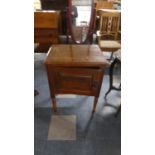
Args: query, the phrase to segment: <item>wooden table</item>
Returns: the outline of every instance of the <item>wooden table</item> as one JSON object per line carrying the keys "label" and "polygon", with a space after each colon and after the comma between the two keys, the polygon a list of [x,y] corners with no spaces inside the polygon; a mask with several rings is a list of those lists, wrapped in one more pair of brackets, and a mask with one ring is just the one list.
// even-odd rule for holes
{"label": "wooden table", "polygon": [[56,100],[55,96],[58,94],[72,94],[95,96],[94,102],[93,111],[94,113],[95,111],[99,95],[102,82],[104,73],[104,69],[108,62],[104,57],[102,53],[97,45],[64,45],[60,44],[62,45],[54,45],[49,51],[46,59],[45,62],[47,69],[48,78],[51,95],[52,99],[53,107],[54,112],[56,112]]}

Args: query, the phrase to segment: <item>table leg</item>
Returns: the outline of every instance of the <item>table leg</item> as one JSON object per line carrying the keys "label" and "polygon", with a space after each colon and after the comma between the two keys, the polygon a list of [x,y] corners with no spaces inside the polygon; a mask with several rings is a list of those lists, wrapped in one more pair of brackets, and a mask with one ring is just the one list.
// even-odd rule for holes
{"label": "table leg", "polygon": [[107,95],[108,95],[112,88],[113,80],[113,72],[114,66],[116,62],[115,60],[114,60],[111,65],[109,71],[109,77],[110,75],[109,80],[109,89],[106,93],[105,96],[105,100]]}
{"label": "table leg", "polygon": [[109,94],[112,89],[117,90],[121,90],[120,86],[121,88],[121,84],[119,87],[119,88],[114,87],[113,84],[113,72],[115,65],[115,64],[120,63],[121,63],[119,59],[115,58],[110,67],[109,72],[109,77],[110,75],[109,80],[109,89],[106,93],[104,98],[106,99],[106,96]]}
{"label": "table leg", "polygon": [[93,110],[92,113],[94,113],[95,112],[98,100],[98,97],[95,97],[94,100]]}

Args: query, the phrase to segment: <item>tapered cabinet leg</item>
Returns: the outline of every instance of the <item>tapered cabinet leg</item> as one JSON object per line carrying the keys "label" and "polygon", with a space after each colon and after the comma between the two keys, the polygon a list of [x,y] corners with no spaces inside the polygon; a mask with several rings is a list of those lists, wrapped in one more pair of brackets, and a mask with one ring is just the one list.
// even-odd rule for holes
{"label": "tapered cabinet leg", "polygon": [[57,110],[56,103],[56,99],[55,94],[53,97],[52,95],[52,100],[53,108],[53,112],[56,112]]}
{"label": "tapered cabinet leg", "polygon": [[98,100],[98,97],[95,97],[94,100],[93,108],[92,113],[94,113],[95,112]]}

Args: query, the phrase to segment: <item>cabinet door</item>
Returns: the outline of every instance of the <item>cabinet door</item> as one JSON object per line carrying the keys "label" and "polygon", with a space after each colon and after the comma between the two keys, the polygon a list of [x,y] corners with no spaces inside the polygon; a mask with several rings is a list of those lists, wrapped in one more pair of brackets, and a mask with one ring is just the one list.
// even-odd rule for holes
{"label": "cabinet door", "polygon": [[87,95],[98,96],[99,94],[100,89],[102,81],[103,75],[103,70],[98,68],[55,68],[51,70],[50,74],[53,84],[55,92],[56,93],[58,94],[63,93],[72,93],[82,95]]}

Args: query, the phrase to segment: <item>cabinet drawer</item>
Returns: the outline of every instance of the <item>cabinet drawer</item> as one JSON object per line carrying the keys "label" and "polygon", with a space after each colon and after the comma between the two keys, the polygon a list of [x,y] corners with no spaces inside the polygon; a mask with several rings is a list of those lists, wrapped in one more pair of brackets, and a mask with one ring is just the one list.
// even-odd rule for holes
{"label": "cabinet drawer", "polygon": [[35,29],[34,32],[34,40],[35,42],[44,43],[53,43],[54,44],[58,43],[58,39],[59,41],[58,36],[58,31],[57,30],[47,29]]}
{"label": "cabinet drawer", "polygon": [[102,80],[103,71],[101,69],[95,68],[54,68],[50,71],[50,75],[51,79],[53,79],[55,91],[57,93],[71,93],[87,95],[93,95],[98,94],[98,91],[100,87]]}

